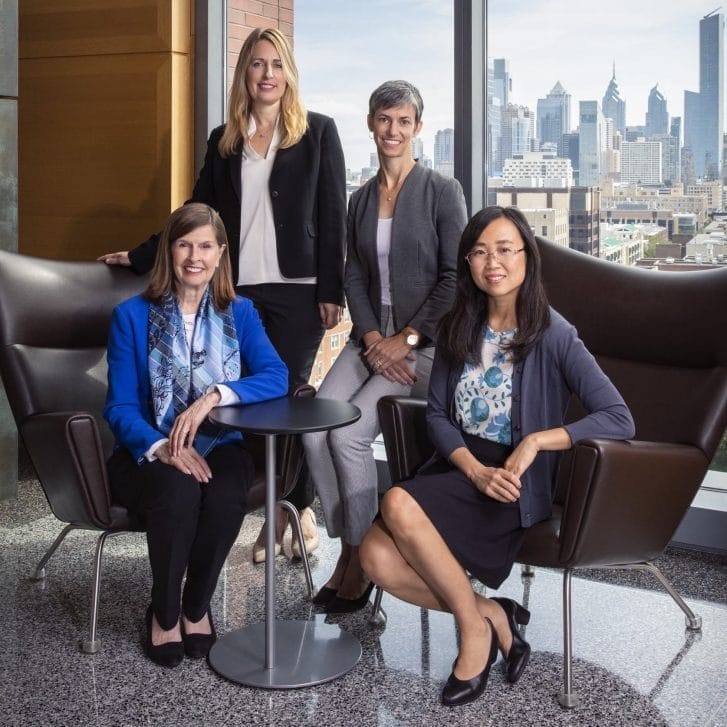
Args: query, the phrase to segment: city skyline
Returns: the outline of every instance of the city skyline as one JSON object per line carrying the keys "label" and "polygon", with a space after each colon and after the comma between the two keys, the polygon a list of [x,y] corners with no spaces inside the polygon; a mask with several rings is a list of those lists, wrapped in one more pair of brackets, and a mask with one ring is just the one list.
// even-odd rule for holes
{"label": "city skyline", "polygon": [[[686,4],[677,0],[614,0],[606,7],[583,8],[573,0],[534,0],[516,5],[502,0],[488,0],[488,56],[508,59],[513,83],[511,100],[535,112],[538,98],[544,98],[558,81],[572,97],[571,127],[577,126],[579,100],[595,100],[600,103],[611,78],[614,61],[619,92],[626,103],[626,124],[644,125],[649,93],[656,84],[667,100],[669,117],[684,116],[684,92],[699,90],[699,20],[716,8],[707,1]],[[453,126],[453,56],[452,3],[448,0],[372,0],[366,3],[333,4],[319,0],[297,0],[295,8],[295,50],[301,72],[301,90],[307,107],[333,116],[341,132],[348,167],[357,171],[368,164],[373,149],[365,124],[367,96],[379,82],[392,78],[404,78],[418,85],[424,99],[424,128],[421,135],[426,155],[432,157],[435,132]],[[362,33],[352,33],[350,28],[361,28]]]}

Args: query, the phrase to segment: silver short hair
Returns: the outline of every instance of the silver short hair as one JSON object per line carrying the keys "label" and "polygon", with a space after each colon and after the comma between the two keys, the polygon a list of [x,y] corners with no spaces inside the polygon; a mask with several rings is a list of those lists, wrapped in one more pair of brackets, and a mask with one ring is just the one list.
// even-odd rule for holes
{"label": "silver short hair", "polygon": [[400,107],[404,105],[411,104],[415,111],[415,124],[420,122],[423,112],[423,102],[419,90],[412,84],[403,80],[394,80],[384,82],[372,92],[369,101],[369,116],[374,116],[377,110],[384,108]]}

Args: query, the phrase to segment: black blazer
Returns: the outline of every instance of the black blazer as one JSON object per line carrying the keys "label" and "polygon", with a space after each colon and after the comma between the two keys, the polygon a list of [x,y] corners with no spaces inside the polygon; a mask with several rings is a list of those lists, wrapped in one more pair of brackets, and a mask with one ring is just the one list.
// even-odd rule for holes
{"label": "black blazer", "polygon": [[[290,278],[317,277],[317,301],[343,304],[343,272],[346,229],[346,189],[344,156],[334,120],[318,113],[308,112],[308,130],[299,142],[291,147],[277,150],[269,182],[275,226],[278,261],[282,275]],[[223,220],[228,236],[233,275],[237,275],[240,241],[241,171],[242,154],[241,149],[224,160],[219,154],[218,145],[225,126],[219,126],[210,134],[205,160],[189,202],[203,202],[217,210]],[[159,235],[155,235],[128,253],[132,266],[139,273],[148,272],[153,266]]]}

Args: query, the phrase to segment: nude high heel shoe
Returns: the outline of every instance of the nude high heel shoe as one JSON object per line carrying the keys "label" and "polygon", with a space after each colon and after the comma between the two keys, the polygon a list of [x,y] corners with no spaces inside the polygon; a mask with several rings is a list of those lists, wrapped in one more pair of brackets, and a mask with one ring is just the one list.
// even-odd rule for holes
{"label": "nude high heel shoe", "polygon": [[[275,543],[274,554],[276,557],[281,553],[283,536],[289,524],[287,512],[281,507],[276,507],[275,512]],[[253,546],[252,554],[253,562],[257,564],[266,561],[266,535],[267,521],[263,526]]]}
{"label": "nude high heel shoe", "polygon": [[[317,527],[317,523],[314,511],[308,506],[300,512],[301,527],[306,551],[309,554],[319,547],[319,537]],[[302,556],[300,547],[297,538],[293,537],[291,547],[294,557],[301,558]]]}

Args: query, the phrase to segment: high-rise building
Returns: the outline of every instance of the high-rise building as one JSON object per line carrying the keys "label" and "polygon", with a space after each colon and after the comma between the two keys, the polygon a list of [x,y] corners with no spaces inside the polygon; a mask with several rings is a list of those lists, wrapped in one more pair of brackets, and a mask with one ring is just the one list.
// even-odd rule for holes
{"label": "high-rise building", "polygon": [[661,143],[662,169],[662,179],[664,183],[669,183],[672,185],[681,181],[681,171],[679,142],[677,137],[675,137],[670,134],[659,134],[649,137],[649,141]]}
{"label": "high-rise building", "polygon": [[494,59],[488,62],[487,73],[487,156],[488,176],[502,173],[502,163],[503,157],[501,152],[502,134],[502,110],[508,105],[512,83],[509,72],[509,62],[505,59]]}
{"label": "high-rise building", "polygon": [[622,145],[621,162],[621,183],[635,183],[646,186],[653,185],[660,185],[662,181],[662,152],[661,141],[642,141],[633,142],[624,141]]}
{"label": "high-rise building", "polygon": [[724,110],[725,92],[724,58],[725,52],[725,15],[715,11],[701,18],[699,26],[699,92],[685,91],[685,104],[684,146],[691,150],[696,177],[703,180],[718,179],[721,172],[723,151],[722,142],[725,126]]}
{"label": "high-rise building", "polygon": [[499,169],[503,170],[504,160],[530,151],[534,137],[534,130],[535,120],[533,112],[527,107],[513,104],[509,104],[502,112],[501,121],[501,136]]}
{"label": "high-rise building", "polygon": [[508,59],[493,59],[492,63],[493,71],[493,95],[500,99],[502,108],[507,107],[512,89],[512,80],[510,76],[509,63]]}
{"label": "high-rise building", "polygon": [[573,172],[574,184],[580,184],[579,179],[579,132],[570,132],[562,135],[562,147],[560,155],[565,158],[570,160]]}
{"label": "high-rise building", "polygon": [[605,119],[598,102],[594,101],[581,101],[579,105],[579,185],[589,187],[597,185],[601,176],[602,159],[605,148]]}
{"label": "high-rise building", "polygon": [[604,117],[613,119],[616,128],[625,136],[626,120],[625,105],[625,101],[621,98],[615,76],[615,62],[614,65],[612,78],[608,85],[602,101],[602,112]]}
{"label": "high-rise building", "polygon": [[454,131],[452,128],[436,131],[434,142],[434,169],[447,176],[453,176],[454,152]]}
{"label": "high-rise building", "polygon": [[658,84],[651,89],[648,99],[648,109],[646,113],[645,136],[648,138],[658,134],[667,134],[669,119],[666,100],[662,93],[658,90]]}
{"label": "high-rise building", "polygon": [[562,135],[570,131],[571,96],[558,81],[554,86],[544,99],[538,99],[537,106],[537,137],[541,143],[553,143],[557,144],[559,156],[562,152]]}

